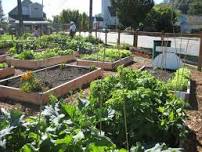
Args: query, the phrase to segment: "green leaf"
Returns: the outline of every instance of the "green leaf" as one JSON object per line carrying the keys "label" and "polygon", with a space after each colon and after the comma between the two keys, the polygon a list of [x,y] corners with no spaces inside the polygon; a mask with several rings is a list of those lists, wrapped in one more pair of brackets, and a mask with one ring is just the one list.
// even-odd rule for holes
{"label": "green leaf", "polygon": [[65,114],[71,118],[72,120],[74,117],[75,112],[76,114],[76,109],[73,105],[65,104],[67,103],[62,103],[61,106],[62,110],[63,108],[64,114]]}
{"label": "green leaf", "polygon": [[33,147],[32,145],[28,144],[24,145],[21,149],[20,152],[37,152]]}
{"label": "green leaf", "polygon": [[85,138],[85,137],[82,131],[80,131],[73,137],[74,139],[74,143],[76,143]]}
{"label": "green leaf", "polygon": [[57,139],[55,142],[56,145],[65,144],[70,145],[72,143],[73,139],[74,138],[70,135],[66,135],[68,136],[64,136],[66,137],[62,139]]}
{"label": "green leaf", "polygon": [[174,112],[172,112],[174,111],[170,112],[169,116],[169,120],[172,121],[174,120]]}

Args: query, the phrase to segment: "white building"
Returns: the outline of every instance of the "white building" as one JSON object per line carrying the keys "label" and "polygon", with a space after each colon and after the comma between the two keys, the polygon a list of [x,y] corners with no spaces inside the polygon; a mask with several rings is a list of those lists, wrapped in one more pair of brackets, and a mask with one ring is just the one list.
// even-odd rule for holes
{"label": "white building", "polygon": [[116,12],[112,9],[111,2],[111,0],[102,0],[102,14],[104,22],[105,29],[106,28],[115,28],[118,23],[118,20],[116,16]]}

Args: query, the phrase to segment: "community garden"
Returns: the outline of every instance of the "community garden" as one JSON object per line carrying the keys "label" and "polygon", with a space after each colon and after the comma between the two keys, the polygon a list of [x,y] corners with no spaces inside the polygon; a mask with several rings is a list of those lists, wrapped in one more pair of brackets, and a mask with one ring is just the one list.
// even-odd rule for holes
{"label": "community garden", "polygon": [[[53,34],[51,35],[46,35],[36,38],[29,35],[25,35],[19,39],[5,35],[0,44],[0,50],[2,58],[0,65],[0,102],[2,103],[0,115],[0,151],[17,152],[83,152],[124,152],[128,151],[133,152],[181,152],[187,150],[187,143],[193,139],[189,139],[192,132],[186,122],[188,118],[187,109],[192,108],[192,95],[191,88],[192,70],[184,66],[176,71],[172,71],[158,68],[153,68],[150,62],[138,62],[135,55],[129,50],[120,46],[109,46],[91,36],[88,37],[76,36],[72,38],[65,34]],[[18,107],[15,103],[22,106],[29,107],[31,113]],[[141,56],[139,60],[144,60]]]}

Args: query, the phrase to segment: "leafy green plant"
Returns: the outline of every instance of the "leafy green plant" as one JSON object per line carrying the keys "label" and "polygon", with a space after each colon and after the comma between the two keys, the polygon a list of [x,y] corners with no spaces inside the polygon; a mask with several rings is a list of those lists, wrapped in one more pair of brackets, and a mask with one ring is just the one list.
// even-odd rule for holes
{"label": "leafy green plant", "polygon": [[0,63],[0,69],[2,69],[8,67],[8,64],[6,63]]}
{"label": "leafy green plant", "polygon": [[96,53],[90,54],[86,54],[81,56],[82,59],[91,60],[106,61],[110,62],[115,61],[122,58],[126,57],[131,56],[131,52],[127,50],[121,50],[109,48],[105,50],[103,49],[101,50]]}
{"label": "leafy green plant", "polygon": [[[90,116],[87,112],[90,105],[86,101],[82,99],[79,100],[78,105],[70,105],[60,100],[53,96],[50,97],[51,104],[45,106],[38,116],[34,116],[26,117],[20,112],[16,110],[12,110],[9,112],[3,109],[0,110],[0,151],[30,152],[61,152],[66,151],[75,152],[79,151],[80,152],[128,152],[124,149],[118,149],[114,143],[99,130],[96,128],[96,124],[104,120],[97,121],[95,116]],[[137,145],[132,147],[130,151],[133,152],[152,152],[156,150],[162,151],[167,149],[167,152],[173,152],[173,150],[180,151],[179,149],[168,148],[165,144],[158,144],[151,149],[146,150],[139,142]],[[111,117],[111,113],[109,116],[103,121],[107,121]]]}
{"label": "leafy green plant", "polygon": [[43,59],[50,58],[56,56],[60,56],[73,54],[74,51],[69,49],[67,50],[62,50],[59,48],[54,48],[52,49],[46,49],[45,51],[39,52],[35,52],[32,50],[23,51],[22,53],[13,55],[14,57],[14,58],[26,60],[37,59]]}
{"label": "leafy green plant", "polygon": [[0,41],[0,49],[4,49],[13,47],[14,46],[14,42],[10,40],[8,41]]}
{"label": "leafy green plant", "polygon": [[95,127],[96,123],[94,117],[90,117],[85,114],[83,110],[84,106],[76,107],[78,106],[69,105],[66,103],[57,101],[50,105],[45,106],[39,117],[35,116],[26,118],[20,113],[9,113],[3,110],[0,119],[1,119],[0,124],[1,128],[0,145],[0,150],[5,151],[9,150],[18,152],[19,151],[30,151],[32,152],[37,151],[41,152],[45,151],[49,152],[58,151],[69,151],[92,152],[97,151],[102,152],[115,150],[116,146],[112,143],[110,139],[100,133]]}
{"label": "leafy green plant", "polygon": [[42,91],[42,84],[36,77],[32,72],[33,71],[29,71],[25,73],[21,76],[21,81],[20,88],[22,91],[30,93],[28,92],[37,92]]}
{"label": "leafy green plant", "polygon": [[[113,114],[112,119],[102,123],[101,127],[104,132],[106,136],[110,137],[115,144],[120,147],[126,147],[127,140],[126,139],[126,134],[127,134],[128,142],[131,147],[133,143],[139,142],[144,143],[151,143],[164,142],[171,146],[178,146],[179,140],[184,138],[187,132],[185,128],[184,121],[186,117],[184,110],[185,103],[181,100],[170,94],[165,84],[157,79],[147,72],[135,71],[125,68],[119,68],[117,76],[111,76],[107,77],[103,80],[98,80],[92,83],[90,87],[90,97],[89,99],[92,107],[89,113],[96,116],[99,119],[104,119],[110,110]],[[127,133],[126,131],[126,125],[127,127]]]}
{"label": "leafy green plant", "polygon": [[29,60],[34,59],[34,52],[31,50],[26,50],[28,51],[23,51],[23,52],[19,54],[15,54],[14,57],[18,59],[22,59]]}
{"label": "leafy green plant", "polygon": [[188,83],[190,79],[191,73],[191,71],[189,69],[185,68],[182,68],[178,69],[175,73],[174,77],[169,80],[167,84],[168,88],[174,91],[176,90],[177,91],[183,91],[187,89]]}

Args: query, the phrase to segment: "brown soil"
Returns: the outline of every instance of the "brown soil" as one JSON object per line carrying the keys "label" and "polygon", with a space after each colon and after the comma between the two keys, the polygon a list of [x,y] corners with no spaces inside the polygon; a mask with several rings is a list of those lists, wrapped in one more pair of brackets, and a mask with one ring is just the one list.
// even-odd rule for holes
{"label": "brown soil", "polygon": [[[196,145],[195,149],[189,149],[188,151],[192,152],[192,151],[194,152],[194,150],[200,152],[202,152],[202,72],[199,72],[195,70],[192,70],[192,82],[191,93],[192,95],[190,101],[191,108],[188,110],[187,111],[188,119],[186,122],[187,126],[193,131],[193,137],[195,138],[189,139],[193,142],[186,146],[189,148],[193,146],[191,145]],[[193,143],[194,142],[196,143]]]}
{"label": "brown soil", "polygon": [[[42,82],[43,85],[44,83],[45,88],[47,87],[50,89],[60,85],[64,83],[74,79],[91,71],[90,69],[86,68],[81,68],[69,66],[65,66],[64,68],[59,66],[53,68],[49,68],[46,70],[40,71],[35,73],[36,78]],[[8,86],[18,88],[20,87],[20,79],[19,77],[17,78],[11,79],[5,82],[4,84],[4,82],[1,84]]]}
{"label": "brown soil", "polygon": [[152,67],[150,68],[151,67],[147,67],[144,69],[160,80],[164,81],[168,81],[173,75],[173,73],[174,72],[165,70],[159,69],[153,69]]}

